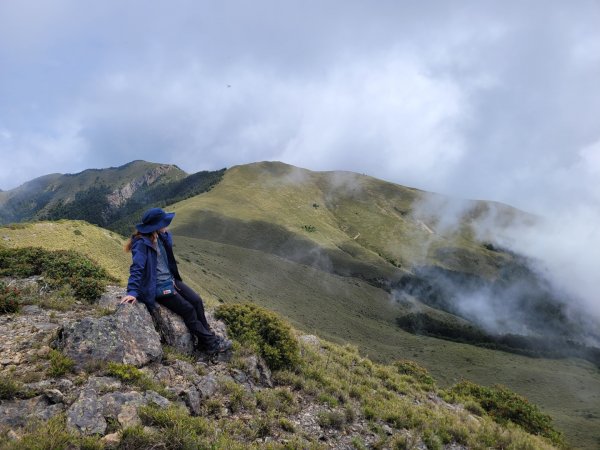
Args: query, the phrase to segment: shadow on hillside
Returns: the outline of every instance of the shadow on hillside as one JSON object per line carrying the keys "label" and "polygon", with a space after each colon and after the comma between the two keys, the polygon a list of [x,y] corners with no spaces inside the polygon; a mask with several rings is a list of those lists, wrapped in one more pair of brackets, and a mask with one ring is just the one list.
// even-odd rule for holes
{"label": "shadow on hillside", "polygon": [[313,267],[326,272],[342,276],[359,278],[377,287],[389,289],[390,284],[401,279],[403,272],[382,261],[381,266],[365,263],[352,255],[352,250],[342,247],[338,249],[325,249],[314,242],[290,231],[284,227],[263,221],[244,221],[208,211],[198,211],[194,216],[190,224],[177,225],[176,233],[180,235],[217,242],[260,251],[278,256],[297,263]]}

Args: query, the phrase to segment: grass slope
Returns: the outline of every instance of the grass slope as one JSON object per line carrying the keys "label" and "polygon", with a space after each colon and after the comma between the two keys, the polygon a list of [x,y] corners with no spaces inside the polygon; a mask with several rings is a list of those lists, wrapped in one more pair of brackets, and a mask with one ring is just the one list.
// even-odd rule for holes
{"label": "grass slope", "polygon": [[[313,242],[327,251],[343,251],[353,258],[378,266],[383,271],[392,271],[401,268],[409,270],[414,266],[425,264],[435,264],[452,269],[467,270],[493,277],[498,267],[498,258],[507,258],[472,241],[469,229],[465,225],[457,233],[443,228],[438,219],[429,214],[412,214],[415,203],[439,201],[439,196],[349,172],[313,172],[280,163],[265,162],[233,167],[228,170],[223,179],[208,195],[198,196],[177,204],[174,209],[179,215],[175,227],[181,234],[221,241],[230,239],[222,225],[217,230],[203,229],[198,222],[208,213],[218,216],[225,225],[229,221],[245,224],[263,222],[278,226]],[[472,219],[484,215],[490,204],[482,202],[466,202],[463,206],[467,217]],[[519,214],[513,209],[498,204],[499,216],[506,217]],[[451,249],[454,253],[461,252],[464,258],[450,258],[441,249]],[[256,246],[256,242],[247,242],[245,246]],[[231,227],[239,227],[239,223],[232,223]]]}
{"label": "grass slope", "polygon": [[[126,240],[118,234],[83,221],[60,220],[55,222],[47,221],[17,224],[0,227],[0,247],[14,248],[31,247],[41,247],[48,250],[75,250],[82,253],[95,261],[119,281],[122,286],[126,285],[129,273],[129,267],[131,263],[131,255],[123,250]],[[185,276],[192,271],[193,267],[185,261],[180,262],[180,271],[190,286],[201,292],[205,292],[200,284],[193,277]],[[210,293],[208,297],[210,302]]]}
{"label": "grass slope", "polygon": [[[209,304],[249,300],[279,312],[291,320],[295,327],[340,343],[351,342],[376,361],[387,362],[400,358],[411,358],[429,368],[441,383],[448,385],[464,377],[485,385],[502,383],[531,399],[553,416],[571,444],[579,448],[596,448],[600,440],[600,373],[592,365],[579,361],[535,359],[407,333],[399,329],[393,321],[410,305],[395,303],[385,291],[377,288],[377,278],[401,277],[413,269],[412,265],[427,263],[446,268],[466,270],[492,278],[502,259],[511,257],[474,243],[466,226],[457,233],[447,233],[437,219],[413,211],[416,199],[431,195],[359,175],[346,173],[315,173],[276,163],[260,163],[228,169],[222,181],[209,192],[168,207],[177,213],[172,229],[175,235],[175,249],[185,280],[198,290]],[[80,231],[93,243],[80,249],[106,267],[119,261],[110,273],[125,280],[130,260],[108,231],[89,226],[99,232],[98,237],[86,228]],[[69,248],[80,245],[73,221],[52,225],[61,229],[59,235],[47,234],[54,227],[37,223],[18,240],[7,233],[20,231],[3,228],[0,238],[5,235],[13,241],[0,240],[6,245],[54,245],[59,242]],[[468,207],[472,218],[482,215],[490,205],[473,201]],[[429,308],[415,300],[418,307],[445,320],[461,320],[446,313]],[[500,207],[504,221],[518,213],[508,208]]]}
{"label": "grass slope", "polygon": [[265,252],[183,236],[175,236],[176,255],[188,266],[187,276],[195,281],[210,305],[220,302],[250,301],[276,311],[288,318],[295,327],[341,344],[349,342],[358,346],[362,354],[382,363],[404,358],[413,359],[429,369],[441,384],[447,386],[465,378],[484,385],[504,384],[539,405],[555,419],[558,428],[564,431],[568,440],[575,448],[595,449],[600,441],[600,372],[592,364],[578,360],[553,360],[533,358],[407,333],[395,326],[394,318],[407,307],[393,302],[385,292],[361,280],[329,274],[309,266],[295,263]]}
{"label": "grass slope", "polygon": [[[512,260],[511,256],[475,242],[469,223],[493,209],[500,224],[516,218],[531,220],[528,216],[506,206],[474,201],[461,204],[466,220],[457,228],[449,229],[433,214],[415,209],[417,204],[442,202],[441,197],[355,174],[342,172],[312,172],[278,163],[258,163],[229,169],[221,182],[210,192],[175,204],[170,209],[177,213],[172,229],[176,237],[176,252],[189,266],[189,274],[201,288],[208,302],[250,300],[282,313],[299,328],[338,342],[351,342],[379,362],[404,357],[413,358],[429,368],[442,383],[451,383],[465,377],[485,385],[503,383],[536,402],[554,416],[572,444],[582,448],[596,448],[600,438],[600,386],[600,373],[590,364],[579,361],[535,359],[407,333],[399,329],[393,320],[409,306],[394,303],[385,291],[376,288],[378,277],[390,280],[400,278],[422,263],[493,279],[497,277],[499,267]],[[445,313],[429,309],[417,302],[418,307],[449,320],[460,320]]]}
{"label": "grass slope", "polygon": [[40,247],[50,250],[76,250],[94,260],[104,268],[114,277],[124,284],[127,278],[130,264],[130,256],[124,252],[123,247],[125,241],[120,235],[82,221],[69,221],[65,220],[56,222],[37,222],[11,225],[0,228],[0,245],[10,248],[35,247]]}

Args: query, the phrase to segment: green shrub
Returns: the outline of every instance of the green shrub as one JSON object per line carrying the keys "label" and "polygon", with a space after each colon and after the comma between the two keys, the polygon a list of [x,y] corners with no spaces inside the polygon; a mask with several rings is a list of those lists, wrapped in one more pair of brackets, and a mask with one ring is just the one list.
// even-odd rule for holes
{"label": "green shrub", "polygon": [[272,434],[274,426],[273,420],[269,417],[258,417],[252,421],[250,425],[252,430],[254,433],[254,437],[259,439],[264,438]]}
{"label": "green shrub", "polygon": [[0,281],[0,314],[6,314],[15,313],[19,311],[20,307],[20,291],[13,287],[8,286],[4,283]]}
{"label": "green shrub", "polygon": [[284,417],[280,417],[278,422],[281,429],[289,433],[295,433],[295,426],[293,422],[292,422],[288,419]]}
{"label": "green shrub", "polygon": [[25,432],[21,439],[2,446],[3,450],[40,450],[73,449],[99,450],[104,448],[98,437],[83,437],[67,429],[66,424],[66,418],[64,414],[59,414],[44,422],[36,420],[29,423],[25,429]]}
{"label": "green shrub", "polygon": [[192,417],[185,408],[178,406],[171,406],[167,408],[161,408],[153,404],[138,408],[138,414],[144,425],[158,427],[160,432],[153,436],[143,432],[139,429],[129,431],[131,435],[130,440],[134,439],[140,443],[144,441],[150,441],[154,445],[136,447],[140,448],[181,449],[211,448],[201,444],[201,438],[209,433],[211,430],[208,420],[202,417]]}
{"label": "green shrub", "polygon": [[69,284],[73,289],[77,297],[90,301],[97,299],[103,292],[108,281],[117,281],[109,275],[107,271],[85,256],[77,252],[60,250],[52,251],[34,247],[14,249],[0,249],[0,276],[28,277],[41,274],[52,287],[57,287]]}
{"label": "green shrub", "polygon": [[221,400],[217,398],[208,398],[203,404],[203,409],[206,415],[211,416],[219,416],[222,410],[223,406]]}
{"label": "green shrub", "polygon": [[547,438],[557,445],[564,445],[563,435],[553,427],[552,418],[548,415],[541,412],[537,406],[531,403],[524,397],[500,385],[488,387],[478,385],[469,381],[462,381],[451,388],[445,395],[447,400],[458,400],[466,403],[470,400],[478,403],[484,411],[498,423],[503,424],[511,422],[519,426],[529,433],[542,436]]}
{"label": "green shrub", "polygon": [[53,377],[59,377],[69,372],[72,372],[75,366],[75,362],[69,357],[63,354],[59,350],[52,349],[49,353],[50,367],[48,371],[48,374]]}
{"label": "green shrub", "polygon": [[316,231],[316,227],[313,225],[302,225],[302,229],[306,231],[307,232],[312,233]]}
{"label": "green shrub", "polygon": [[276,388],[274,389],[269,389],[256,392],[257,406],[262,410],[268,412],[274,411],[286,414],[290,414],[298,407],[294,396],[288,389],[280,388]]}
{"label": "green shrub", "polygon": [[133,365],[119,363],[113,362],[109,362],[107,366],[107,374],[115,377],[127,383],[133,383],[137,382],[143,378],[145,374]]}
{"label": "green shrub", "polygon": [[145,430],[143,426],[139,425],[138,426],[130,427],[121,431],[121,439],[117,448],[120,450],[134,450],[156,448],[162,448],[157,446],[161,445],[159,436],[155,433],[150,432]]}
{"label": "green shrub", "polygon": [[154,381],[143,372],[134,366],[129,364],[125,364],[113,362],[109,362],[106,367],[106,374],[115,377],[126,383],[137,387],[144,391],[152,390],[167,398],[174,399],[174,394],[166,390],[163,384]]}
{"label": "green shrub", "polygon": [[318,395],[317,399],[319,402],[332,407],[338,406],[338,401],[335,397],[328,393],[324,392],[323,392]]}
{"label": "green shrub", "polygon": [[336,411],[326,411],[318,414],[317,420],[319,424],[322,428],[333,428],[339,430],[343,429],[346,423],[346,414]]}
{"label": "green shrub", "polygon": [[228,326],[230,335],[242,344],[253,347],[265,360],[267,364],[272,370],[287,369],[293,369],[299,365],[299,348],[298,343],[292,333],[291,327],[274,313],[255,305],[247,304],[223,304],[216,310],[216,317],[223,320]]}
{"label": "green shrub", "polygon": [[67,311],[72,309],[75,304],[76,300],[73,289],[70,285],[65,285],[57,289],[41,295],[37,295],[32,298],[27,299],[27,302],[36,304],[43,308],[61,311]]}
{"label": "green shrub", "polygon": [[256,405],[256,398],[250,393],[245,390],[243,386],[233,381],[228,380],[221,382],[220,388],[221,392],[229,398],[227,404],[230,410],[235,413],[244,409],[251,410],[255,409]]}
{"label": "green shrub", "polygon": [[9,400],[14,398],[20,393],[21,389],[20,384],[11,379],[12,378],[2,377],[0,380],[0,400]]}
{"label": "green shrub", "polygon": [[433,378],[426,369],[415,362],[410,360],[399,360],[394,363],[394,366],[400,374],[407,375],[411,377],[420,383],[432,387],[436,384]]}
{"label": "green shrub", "polygon": [[179,351],[174,347],[167,345],[163,345],[163,361],[168,362],[173,362],[179,360],[188,362],[191,364],[195,364],[197,359],[192,356],[185,354]]}
{"label": "green shrub", "polygon": [[345,414],[346,422],[350,424],[351,424],[355,422],[357,417],[356,412],[353,407],[349,406],[348,405],[345,409]]}

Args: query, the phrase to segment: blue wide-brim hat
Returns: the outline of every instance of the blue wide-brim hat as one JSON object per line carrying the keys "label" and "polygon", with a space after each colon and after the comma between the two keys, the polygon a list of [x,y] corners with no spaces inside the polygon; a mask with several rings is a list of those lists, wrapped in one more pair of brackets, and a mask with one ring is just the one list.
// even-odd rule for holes
{"label": "blue wide-brim hat", "polygon": [[136,229],[141,233],[151,233],[160,229],[166,227],[170,224],[172,220],[176,213],[166,213],[163,209],[159,208],[152,208],[145,212],[142,218],[142,223],[135,225]]}

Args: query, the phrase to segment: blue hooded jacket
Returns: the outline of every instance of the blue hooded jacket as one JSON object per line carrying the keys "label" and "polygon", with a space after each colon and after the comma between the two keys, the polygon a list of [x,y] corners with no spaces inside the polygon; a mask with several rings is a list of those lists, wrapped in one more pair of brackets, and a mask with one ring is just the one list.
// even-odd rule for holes
{"label": "blue hooded jacket", "polygon": [[[139,301],[145,304],[150,311],[157,307],[155,299],[156,294],[157,276],[157,260],[158,254],[150,238],[145,235],[135,239],[132,245],[132,263],[130,267],[130,274],[127,289],[127,294],[133,296]],[[170,270],[176,281],[181,279],[177,267],[172,248],[172,236],[167,232],[158,236],[162,241],[166,251]]]}

